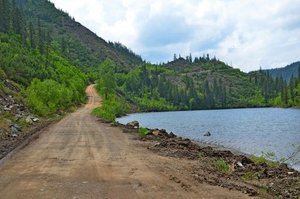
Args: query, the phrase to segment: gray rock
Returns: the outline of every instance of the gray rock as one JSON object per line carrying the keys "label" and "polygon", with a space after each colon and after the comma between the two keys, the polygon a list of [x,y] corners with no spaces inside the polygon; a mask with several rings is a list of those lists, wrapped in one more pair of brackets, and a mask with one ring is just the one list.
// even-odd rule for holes
{"label": "gray rock", "polygon": [[139,122],[137,121],[134,121],[127,123],[126,127],[127,126],[133,128],[139,128]]}
{"label": "gray rock", "polygon": [[21,127],[20,126],[16,124],[11,124],[13,125],[10,125],[11,132],[14,134],[16,134],[20,132],[21,131]]}
{"label": "gray rock", "polygon": [[27,116],[25,120],[27,124],[32,124],[33,122],[31,118],[31,116]]}
{"label": "gray rock", "polygon": [[22,114],[16,114],[15,116],[17,120],[21,119],[22,118]]}
{"label": "gray rock", "polygon": [[39,120],[39,118],[34,117],[32,118],[31,118],[33,122],[38,122]]}
{"label": "gray rock", "polygon": [[242,168],[245,167],[243,165],[239,160],[236,164],[238,164],[236,165]]}
{"label": "gray rock", "polygon": [[11,108],[9,107],[4,107],[4,111],[11,111]]}
{"label": "gray rock", "polygon": [[14,135],[15,134],[19,133],[19,130],[14,127],[11,127],[11,131]]}

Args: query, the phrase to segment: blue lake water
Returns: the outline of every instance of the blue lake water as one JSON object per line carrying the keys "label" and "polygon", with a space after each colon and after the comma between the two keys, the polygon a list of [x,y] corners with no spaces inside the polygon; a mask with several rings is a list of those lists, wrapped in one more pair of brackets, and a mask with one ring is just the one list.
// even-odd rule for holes
{"label": "blue lake water", "polygon": [[[216,110],[187,111],[169,112],[142,113],[132,114],[118,119],[119,122],[125,124],[131,121],[138,120],[141,126],[149,128],[156,128],[165,129],[178,135],[198,141],[216,145],[219,145],[249,154],[260,155],[264,152],[274,152],[278,158],[285,158],[295,151],[295,145],[300,146],[300,109],[262,108],[256,108],[254,109],[238,109]],[[298,170],[300,170],[300,164],[294,164],[295,161],[289,163]],[[213,135],[209,137],[202,136],[208,131]],[[300,160],[299,152],[294,159]]]}

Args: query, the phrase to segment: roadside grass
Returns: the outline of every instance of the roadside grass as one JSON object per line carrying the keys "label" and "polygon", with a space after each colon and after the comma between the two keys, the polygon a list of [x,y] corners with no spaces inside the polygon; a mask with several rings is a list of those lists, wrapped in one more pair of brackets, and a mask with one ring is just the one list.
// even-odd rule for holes
{"label": "roadside grass", "polygon": [[145,128],[142,127],[138,129],[138,134],[139,132],[140,136],[144,137],[151,132],[146,128]]}
{"label": "roadside grass", "polygon": [[214,163],[215,168],[219,171],[223,173],[224,173],[228,174],[230,170],[230,166],[229,165],[226,161],[222,159],[217,159],[219,160],[215,160]]}
{"label": "roadside grass", "polygon": [[253,155],[249,158],[256,164],[261,164],[265,163],[266,164],[270,167],[275,168],[279,167],[280,163],[276,161],[269,160],[264,156],[266,155],[256,156]]}
{"label": "roadside grass", "polygon": [[260,178],[260,174],[259,173],[255,173],[251,171],[248,172],[241,177],[244,181],[253,180],[259,180]]}

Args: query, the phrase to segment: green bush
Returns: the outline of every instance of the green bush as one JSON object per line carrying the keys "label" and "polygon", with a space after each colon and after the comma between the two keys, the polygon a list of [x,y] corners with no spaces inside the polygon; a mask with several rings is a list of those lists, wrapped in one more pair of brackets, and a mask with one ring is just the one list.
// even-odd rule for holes
{"label": "green bush", "polygon": [[229,165],[228,164],[225,160],[221,159],[218,160],[217,159],[214,163],[215,168],[219,171],[223,173],[228,173],[230,169]]}
{"label": "green bush", "polygon": [[102,106],[95,109],[94,109],[92,113],[96,116],[108,121],[112,122],[115,121],[116,118],[123,115],[127,113],[128,109],[128,105],[127,105],[126,101],[119,98],[114,95],[108,95],[106,99],[103,100]]}
{"label": "green bush", "polygon": [[146,128],[139,128],[139,131],[138,129],[139,134],[143,137],[147,135],[147,133],[148,135],[150,131]]}
{"label": "green bush", "polygon": [[26,91],[27,101],[28,103],[33,109],[37,114],[44,116],[54,113],[59,110],[69,106],[72,104],[72,100],[73,94],[72,90],[68,88],[64,85],[57,82],[53,80],[49,80],[41,81],[37,79],[34,79],[29,86]]}

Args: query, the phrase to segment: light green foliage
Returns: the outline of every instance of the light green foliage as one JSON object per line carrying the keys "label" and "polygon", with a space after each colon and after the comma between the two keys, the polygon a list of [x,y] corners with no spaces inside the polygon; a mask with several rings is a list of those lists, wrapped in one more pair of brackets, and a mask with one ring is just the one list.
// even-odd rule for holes
{"label": "light green foliage", "polygon": [[113,62],[111,60],[107,59],[99,66],[99,79],[97,82],[97,90],[103,95],[105,99],[107,99],[109,94],[114,94],[117,86],[116,84],[115,71],[115,66]]}
{"label": "light green foliage", "polygon": [[250,159],[256,164],[260,164],[264,163],[271,167],[277,167],[281,164],[278,162],[267,159],[268,156],[269,158],[274,156],[273,153],[266,153],[268,154],[263,154],[260,156],[251,156]]}
{"label": "light green foliage", "polygon": [[143,137],[150,133],[150,131],[146,128],[139,128],[138,133],[139,131],[139,134]]}
{"label": "light green foliage", "polygon": [[154,99],[149,98],[145,97],[141,98],[134,98],[137,104],[141,111],[147,111],[151,110],[160,111],[168,110],[170,111],[178,109],[173,105],[172,104],[167,102],[164,98]]}
{"label": "light green foliage", "polygon": [[96,89],[100,94],[103,98],[102,106],[93,110],[93,114],[103,119],[111,122],[115,121],[116,117],[126,114],[128,110],[128,106],[126,101],[122,98],[117,96],[116,93],[117,85],[115,75],[115,70],[116,66],[115,65],[111,60],[108,59],[101,63],[97,71],[99,73],[95,74],[100,78],[97,81]]}
{"label": "light green foliage", "polygon": [[30,106],[34,109],[37,114],[44,116],[54,113],[57,111],[69,106],[72,104],[73,93],[71,89],[69,89],[64,85],[57,82],[53,80],[49,80],[41,81],[37,79],[34,79],[29,87],[27,88],[26,93],[27,99]]}
{"label": "light green foliage", "polygon": [[260,178],[260,174],[259,173],[255,173],[251,171],[250,171],[246,173],[242,176],[242,179],[246,181],[249,180],[259,180]]}
{"label": "light green foliage", "polygon": [[228,164],[225,160],[221,159],[218,160],[217,159],[214,163],[215,168],[219,171],[223,173],[228,173],[230,169],[229,165]]}
{"label": "light green foliage", "polygon": [[73,105],[79,104],[85,100],[86,77],[80,70],[73,66],[56,52],[49,49],[47,55],[43,55],[35,49],[24,47],[20,38],[16,35],[11,35],[0,33],[0,58],[1,74],[2,78],[9,78],[26,87],[25,94],[26,100],[28,104],[37,114],[45,116],[60,110],[64,110]]}
{"label": "light green foliage", "polygon": [[97,108],[93,110],[93,114],[103,119],[111,122],[115,121],[116,118],[123,115],[127,113],[128,109],[127,102],[113,95],[108,95],[108,97],[102,101],[102,106]]}

